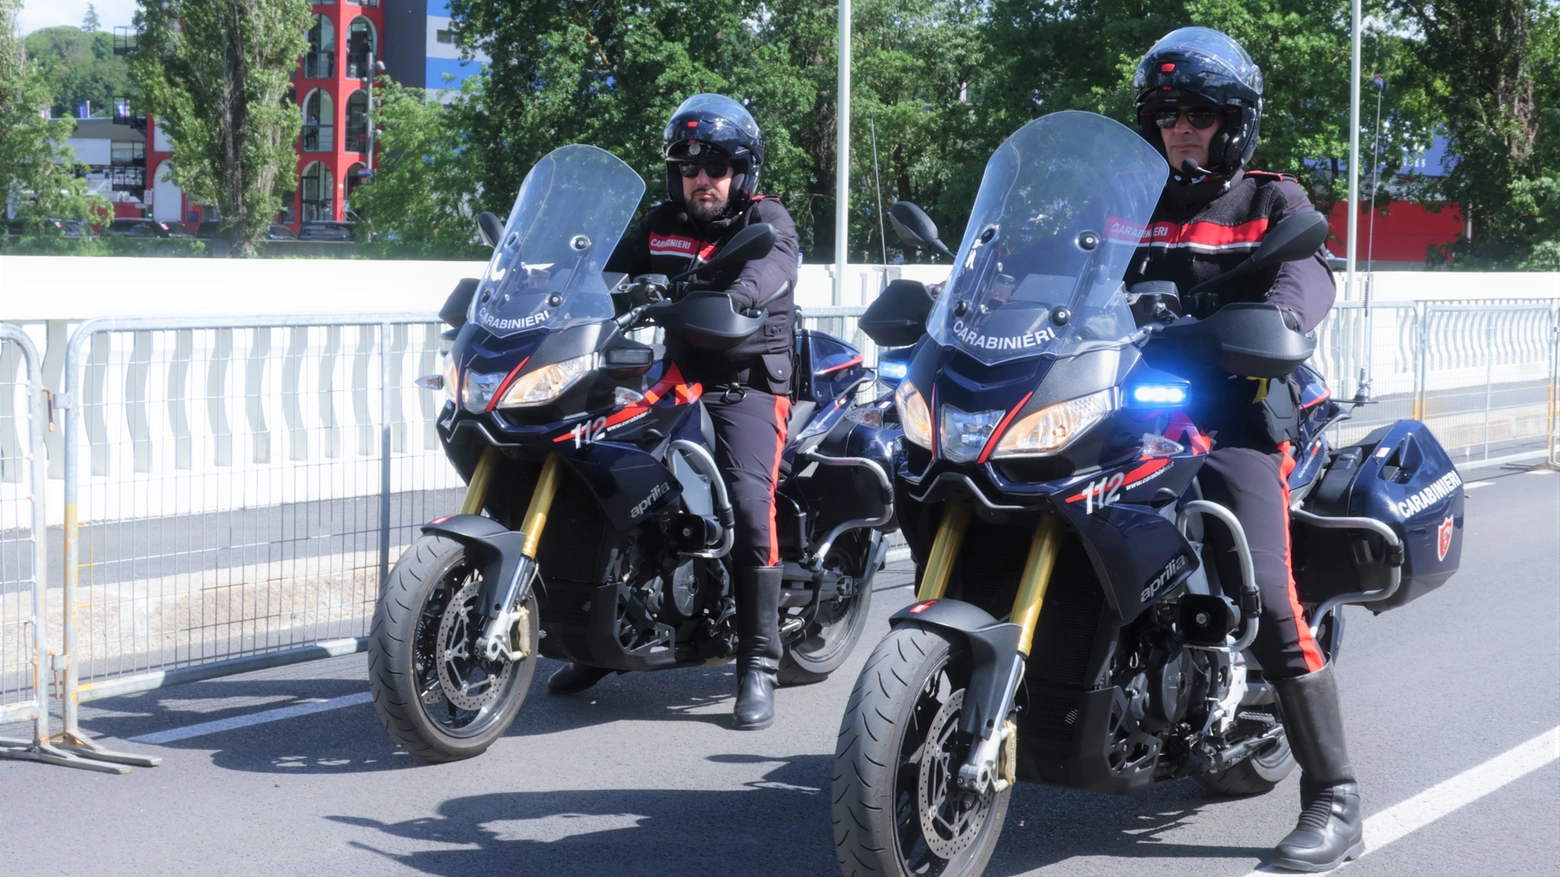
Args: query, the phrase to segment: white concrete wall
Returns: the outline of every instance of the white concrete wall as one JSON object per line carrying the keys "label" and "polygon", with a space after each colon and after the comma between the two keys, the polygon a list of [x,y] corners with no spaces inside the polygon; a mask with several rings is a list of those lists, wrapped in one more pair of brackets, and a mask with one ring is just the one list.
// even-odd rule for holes
{"label": "white concrete wall", "polygon": [[[81,258],[0,256],[0,320],[16,322],[56,319],[80,320],[98,316],[329,313],[436,311],[459,278],[481,275],[483,262],[268,259],[247,261],[165,258]],[[1376,272],[1374,296],[1381,301],[1532,298],[1560,298],[1560,273]],[[949,265],[850,265],[839,305],[859,306],[871,301],[888,281],[903,276],[928,282],[946,280]],[[796,301],[803,309],[833,306],[833,266],[803,265],[800,270]],[[1342,274],[1337,277],[1341,299],[1360,297],[1344,295]],[[1356,284],[1363,290],[1363,273]]]}

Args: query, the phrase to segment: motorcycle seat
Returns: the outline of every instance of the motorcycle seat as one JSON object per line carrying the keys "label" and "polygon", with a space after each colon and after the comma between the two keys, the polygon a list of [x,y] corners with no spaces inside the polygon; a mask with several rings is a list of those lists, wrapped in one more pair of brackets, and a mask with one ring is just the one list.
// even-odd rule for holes
{"label": "motorcycle seat", "polygon": [[785,441],[787,445],[794,441],[810,421],[817,408],[817,403],[810,401],[793,401],[787,423],[787,429]]}

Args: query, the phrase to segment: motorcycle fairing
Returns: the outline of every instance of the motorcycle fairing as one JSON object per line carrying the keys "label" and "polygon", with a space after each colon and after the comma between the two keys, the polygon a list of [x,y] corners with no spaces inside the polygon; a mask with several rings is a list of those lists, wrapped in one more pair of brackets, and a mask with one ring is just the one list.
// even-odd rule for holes
{"label": "motorcycle fairing", "polygon": [[[544,437],[595,495],[615,530],[627,531],[679,499],[683,487],[665,461],[665,436],[699,441],[702,386],[685,382],[676,364],[669,364],[660,380],[645,391],[643,398],[603,415],[568,424],[557,425]],[[653,430],[663,438],[647,451],[643,446]]]}

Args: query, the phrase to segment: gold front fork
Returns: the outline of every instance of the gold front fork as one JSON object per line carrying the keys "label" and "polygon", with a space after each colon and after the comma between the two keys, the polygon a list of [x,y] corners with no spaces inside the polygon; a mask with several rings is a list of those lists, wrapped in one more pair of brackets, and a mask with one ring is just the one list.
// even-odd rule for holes
{"label": "gold front fork", "polygon": [[524,556],[534,559],[537,554],[540,540],[547,521],[547,517],[561,479],[562,467],[561,457],[556,453],[549,453],[531,498],[520,530],[526,536],[522,549]]}
{"label": "gold front fork", "polygon": [[1017,650],[1026,657],[1031,653],[1035,631],[1062,539],[1062,523],[1059,515],[1049,514],[1041,517],[1036,526],[1029,553],[1021,578],[1018,592],[1015,599],[1010,619],[1022,628]]}
{"label": "gold front fork", "polygon": [[922,601],[943,598],[956,559],[970,521],[970,510],[968,506],[958,503],[949,503],[945,509],[924,571],[917,600]]}
{"label": "gold front fork", "polygon": [[493,474],[497,467],[500,456],[498,449],[488,444],[484,449],[470,479],[461,508],[461,514],[482,514],[487,493]]}
{"label": "gold front fork", "polygon": [[[556,453],[550,453],[546,459],[531,498],[520,531],[527,536],[521,549],[525,557],[535,559],[549,512],[561,480],[562,460]],[[495,447],[487,446],[470,479],[461,510],[461,514],[481,514],[490,484],[502,456]]]}

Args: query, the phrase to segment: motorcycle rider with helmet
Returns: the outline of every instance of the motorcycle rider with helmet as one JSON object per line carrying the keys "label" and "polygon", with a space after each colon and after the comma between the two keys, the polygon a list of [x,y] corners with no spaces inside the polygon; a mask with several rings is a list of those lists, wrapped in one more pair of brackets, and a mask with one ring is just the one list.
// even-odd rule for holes
{"label": "motorcycle rider with helmet", "polygon": [[[735,514],[735,540],[730,556],[735,574],[738,688],[733,720],[737,729],[754,730],[770,727],[774,719],[773,691],[781,655],[778,616],[782,572],[775,521],[775,490],[791,405],[793,323],[798,241],[791,215],[776,201],[756,193],[765,153],[761,134],[749,111],[725,95],[699,94],[684,101],[668,121],[663,140],[668,199],[654,207],[622,239],[605,269],[639,278],[645,275],[675,276],[711,259],[739,230],[757,221],[772,224],[778,234],[774,247],[765,258],[724,266],[699,280],[695,288],[724,290],[738,312],[767,310],[763,328],[731,350],[715,351],[690,345],[674,331],[665,335],[668,369],[677,369],[686,383],[700,383],[715,435],[715,460],[726,482]],[[586,690],[613,671],[574,663],[556,672],[548,681],[549,692],[563,694]],[[649,284],[636,281],[631,290],[632,304],[644,304]]]}
{"label": "motorcycle rider with helmet", "polygon": [[[1301,813],[1296,828],[1276,846],[1272,865],[1298,871],[1328,871],[1363,852],[1362,823],[1355,775],[1347,753],[1336,678],[1308,628],[1297,597],[1290,564],[1288,476],[1295,464],[1297,408],[1287,382],[1211,373],[1193,384],[1192,417],[1213,442],[1199,478],[1204,497],[1228,507],[1244,527],[1263,601],[1258,636],[1251,649],[1277,696],[1289,745],[1301,770]],[[1286,216],[1315,209],[1293,177],[1247,169],[1256,145],[1263,104],[1261,70],[1232,38],[1208,28],[1188,27],[1172,31],[1150,49],[1136,69],[1133,85],[1140,134],[1167,157],[1172,174],[1126,277],[1129,290],[1139,293],[1142,281],[1172,281],[1181,292],[1233,268],[1256,250],[1267,230]],[[1179,303],[1186,314],[1203,319],[1231,301],[1278,304],[1290,329],[1309,332],[1319,324],[1335,300],[1335,284],[1322,251],[1314,257],[1224,282]],[[1221,582],[1240,581],[1231,537],[1212,521],[1209,534]]]}

